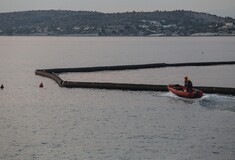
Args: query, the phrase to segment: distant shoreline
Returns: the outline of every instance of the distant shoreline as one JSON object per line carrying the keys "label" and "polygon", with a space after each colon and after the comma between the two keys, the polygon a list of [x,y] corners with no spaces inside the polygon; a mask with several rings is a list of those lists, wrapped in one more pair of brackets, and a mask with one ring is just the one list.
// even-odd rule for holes
{"label": "distant shoreline", "polygon": [[145,38],[149,37],[149,38],[151,37],[235,37],[235,34],[230,34],[232,35],[191,35],[187,36],[185,35],[181,36],[177,35],[177,36],[176,35],[172,36],[164,35],[149,35],[145,36],[141,35],[142,36],[138,35],[132,35],[128,36],[128,35],[119,36],[115,35],[105,36],[101,35],[103,36],[97,35],[0,35],[0,37],[147,37]]}
{"label": "distant shoreline", "polygon": [[19,12],[0,14],[0,35],[19,36],[71,36],[83,37],[110,36],[121,37],[126,36],[131,37],[135,37],[139,36],[144,37],[170,37],[193,36],[235,36],[235,20],[230,17],[220,17],[212,14],[190,11],[179,10],[171,11],[139,12],[114,13],[110,14],[96,12],[80,11],[75,12],[73,11],[51,10],[46,10],[44,11],[37,11]]}

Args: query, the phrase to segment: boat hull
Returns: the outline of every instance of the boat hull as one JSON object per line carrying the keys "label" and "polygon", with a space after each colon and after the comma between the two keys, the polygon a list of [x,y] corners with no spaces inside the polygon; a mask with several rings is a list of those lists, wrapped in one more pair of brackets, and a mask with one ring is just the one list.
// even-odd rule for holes
{"label": "boat hull", "polygon": [[170,91],[176,95],[180,97],[191,98],[201,98],[203,96],[203,92],[197,89],[193,88],[192,91],[193,92],[189,92],[185,91],[188,89],[186,87],[176,84],[169,84],[167,87],[169,91]]}

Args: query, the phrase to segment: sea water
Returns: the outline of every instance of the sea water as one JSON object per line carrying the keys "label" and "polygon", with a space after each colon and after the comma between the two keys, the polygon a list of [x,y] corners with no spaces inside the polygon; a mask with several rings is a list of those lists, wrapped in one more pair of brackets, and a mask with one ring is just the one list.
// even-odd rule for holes
{"label": "sea water", "polygon": [[[205,94],[201,99],[190,99],[180,98],[169,92],[142,92],[73,88],[75,89],[60,88],[55,82],[50,79],[34,75],[35,69],[73,67],[80,67],[137,64],[154,63],[172,63],[218,61],[235,61],[235,37],[229,37],[95,37],[0,37],[0,53],[1,57],[0,70],[0,82],[5,88],[0,91],[0,159],[7,160],[16,160],[20,159],[29,160],[70,160],[97,159],[138,160],[149,159],[154,160],[159,159],[194,160],[201,159],[218,160],[222,159],[233,160],[235,156],[235,97],[229,95]],[[182,84],[184,75],[188,75],[195,85],[230,87],[235,88],[234,65],[225,66],[187,67],[167,68],[123,71],[69,74],[59,75],[64,79],[80,81],[89,81],[127,83],[162,84],[175,83]],[[38,88],[42,81],[45,88]]]}

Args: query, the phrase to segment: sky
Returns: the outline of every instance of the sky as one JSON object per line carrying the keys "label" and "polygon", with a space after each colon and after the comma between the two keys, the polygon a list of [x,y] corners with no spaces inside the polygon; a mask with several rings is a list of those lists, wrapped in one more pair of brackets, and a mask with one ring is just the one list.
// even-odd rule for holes
{"label": "sky", "polygon": [[227,16],[235,18],[235,0],[0,0],[0,13],[7,12],[19,11],[38,10],[45,10],[52,9],[59,10],[57,9],[64,10],[72,10],[79,11],[77,10],[88,11],[97,11],[107,13],[119,12],[134,11],[150,11],[163,10],[161,11],[167,10],[167,11],[180,9],[196,11],[209,13],[224,17]]}

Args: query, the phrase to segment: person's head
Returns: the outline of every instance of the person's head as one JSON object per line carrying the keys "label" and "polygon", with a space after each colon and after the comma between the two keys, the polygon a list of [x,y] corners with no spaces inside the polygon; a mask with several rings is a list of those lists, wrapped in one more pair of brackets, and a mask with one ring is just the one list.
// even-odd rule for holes
{"label": "person's head", "polygon": [[184,78],[186,82],[188,79],[188,77],[186,76]]}

